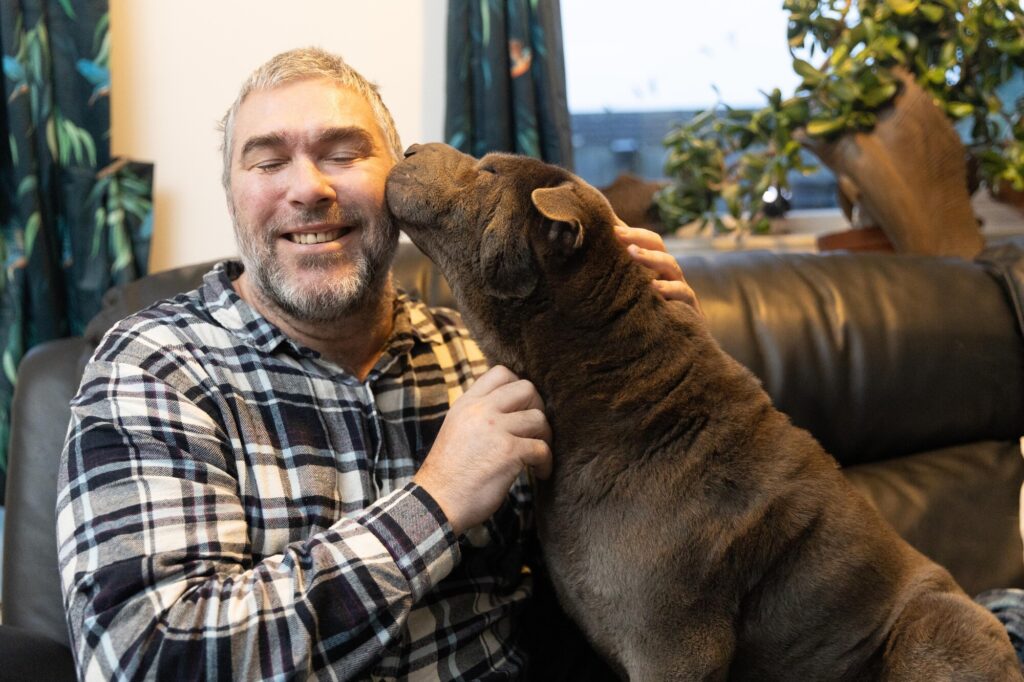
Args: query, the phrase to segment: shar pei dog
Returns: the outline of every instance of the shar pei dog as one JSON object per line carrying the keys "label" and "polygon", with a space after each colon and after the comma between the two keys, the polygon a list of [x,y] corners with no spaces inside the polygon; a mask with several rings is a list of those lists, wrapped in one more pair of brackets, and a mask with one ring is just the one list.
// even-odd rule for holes
{"label": "shar pei dog", "polygon": [[536,485],[538,532],[551,579],[563,607],[620,676],[638,680],[1022,680],[1005,628],[960,589],[948,572],[905,543],[844,478],[833,458],[807,433],[774,408],[756,377],[720,349],[699,313],[686,304],[665,302],[650,286],[651,273],[634,262],[614,235],[615,214],[599,192],[564,169],[519,156],[490,153],[479,161],[440,143],[411,147],[387,178],[386,201],[398,224],[437,265],[449,281],[467,323],[487,357],[533,382],[543,398],[553,434],[554,474]]}

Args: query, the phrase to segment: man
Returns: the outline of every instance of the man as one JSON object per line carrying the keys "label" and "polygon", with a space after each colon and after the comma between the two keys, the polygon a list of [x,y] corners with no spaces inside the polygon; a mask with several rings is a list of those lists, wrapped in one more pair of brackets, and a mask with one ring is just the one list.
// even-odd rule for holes
{"label": "man", "polygon": [[[97,349],[76,396],[60,476],[57,512],[60,565],[72,645],[83,678],[256,679],[288,677],[470,679],[523,676],[526,666],[518,622],[533,585],[524,565],[532,530],[530,493],[524,468],[543,478],[551,468],[550,431],[534,387],[500,366],[489,370],[456,315],[412,301],[392,286],[388,268],[398,240],[382,200],[386,175],[402,153],[392,119],[374,87],[335,56],[308,48],[279,55],[252,74],[224,120],[224,184],[242,260],[218,264],[197,290],[139,312],[114,326]],[[622,227],[636,258],[663,275],[657,285],[667,297],[696,302],[656,235]]]}

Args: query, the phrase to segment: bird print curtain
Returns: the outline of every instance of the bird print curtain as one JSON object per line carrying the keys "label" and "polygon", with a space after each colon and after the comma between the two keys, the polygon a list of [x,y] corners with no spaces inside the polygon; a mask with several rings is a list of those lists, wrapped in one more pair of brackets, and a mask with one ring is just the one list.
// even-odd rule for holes
{"label": "bird print curtain", "polygon": [[448,9],[446,140],[451,145],[478,158],[489,151],[504,151],[527,155],[572,169],[571,134],[566,94],[559,0],[450,0]]}
{"label": "bird print curtain", "polygon": [[107,0],[3,0],[0,4],[0,50],[2,54],[4,97],[0,112],[0,240],[0,258],[5,266],[0,278],[0,472],[5,472],[10,403],[20,359],[31,347],[43,341],[81,333],[89,319],[98,311],[102,294],[111,286],[145,274],[151,225],[152,165],[110,159],[110,30]]}

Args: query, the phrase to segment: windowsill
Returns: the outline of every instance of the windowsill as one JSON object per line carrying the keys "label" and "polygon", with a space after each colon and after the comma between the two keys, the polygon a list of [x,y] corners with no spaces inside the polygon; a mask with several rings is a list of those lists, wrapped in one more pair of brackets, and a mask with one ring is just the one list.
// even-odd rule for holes
{"label": "windowsill", "polygon": [[[839,208],[790,211],[783,217],[772,222],[772,232],[764,235],[707,234],[687,237],[665,236],[667,250],[675,256],[724,251],[767,250],[782,252],[818,252],[817,239],[819,235],[846,230],[850,225]],[[1010,205],[993,200],[986,191],[978,191],[972,200],[975,211],[982,223],[982,233],[988,238],[1024,234],[1024,215]]]}
{"label": "windowsill", "polygon": [[665,236],[666,249],[676,257],[683,255],[725,251],[768,250],[780,252],[817,252],[817,235],[848,229],[848,223],[838,208],[828,209],[811,209],[790,211],[784,216],[772,221],[772,231],[768,234],[711,234],[709,229],[705,234],[690,236]]}

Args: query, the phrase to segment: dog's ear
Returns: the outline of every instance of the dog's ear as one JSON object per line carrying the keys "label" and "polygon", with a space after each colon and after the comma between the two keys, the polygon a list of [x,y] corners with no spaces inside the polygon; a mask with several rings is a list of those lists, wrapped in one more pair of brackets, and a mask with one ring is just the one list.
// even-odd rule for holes
{"label": "dog's ear", "polygon": [[571,254],[582,246],[584,238],[583,217],[584,219],[583,198],[577,193],[578,184],[568,181],[554,187],[538,188],[531,193],[532,202],[541,214],[551,221],[547,237],[556,250],[566,255]]}
{"label": "dog's ear", "polygon": [[508,211],[500,205],[493,218],[483,232],[480,244],[480,263],[485,292],[495,297],[503,299],[521,299],[527,297],[536,287],[538,280],[525,232],[515,229]]}

